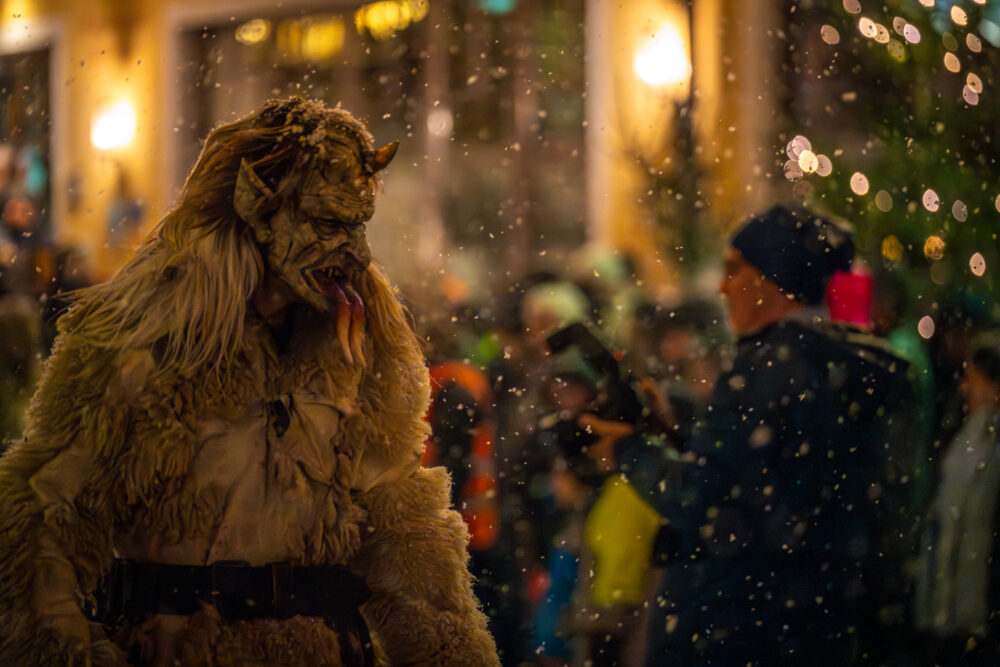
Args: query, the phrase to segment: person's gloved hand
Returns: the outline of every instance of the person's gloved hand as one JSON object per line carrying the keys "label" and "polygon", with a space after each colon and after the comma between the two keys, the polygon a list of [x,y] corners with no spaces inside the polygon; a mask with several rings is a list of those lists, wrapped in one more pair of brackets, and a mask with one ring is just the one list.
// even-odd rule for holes
{"label": "person's gloved hand", "polygon": [[614,453],[615,444],[622,438],[632,434],[635,428],[630,424],[618,421],[605,420],[592,413],[585,413],[578,418],[577,423],[588,432],[597,436],[597,440],[587,448],[587,455],[594,460],[603,472],[611,472],[616,468],[617,464]]}

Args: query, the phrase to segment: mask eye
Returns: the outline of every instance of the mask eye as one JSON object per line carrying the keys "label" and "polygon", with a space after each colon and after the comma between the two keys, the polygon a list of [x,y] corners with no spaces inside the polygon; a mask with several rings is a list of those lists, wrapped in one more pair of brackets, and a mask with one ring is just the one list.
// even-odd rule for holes
{"label": "mask eye", "polygon": [[322,235],[328,237],[343,228],[343,224],[337,220],[329,218],[313,218],[311,221],[313,227]]}

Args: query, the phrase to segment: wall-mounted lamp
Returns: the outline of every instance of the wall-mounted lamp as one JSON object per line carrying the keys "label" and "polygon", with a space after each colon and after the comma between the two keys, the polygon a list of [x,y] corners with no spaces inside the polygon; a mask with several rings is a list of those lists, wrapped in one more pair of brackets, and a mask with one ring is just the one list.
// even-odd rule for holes
{"label": "wall-mounted lamp", "polygon": [[135,136],[136,126],[136,116],[131,103],[125,99],[100,107],[95,114],[91,129],[91,141],[95,148],[104,151],[111,151],[121,149],[127,146]]}
{"label": "wall-mounted lamp", "polygon": [[665,86],[688,81],[691,74],[691,67],[685,42],[678,29],[666,22],[637,52],[633,61],[633,71],[644,82],[653,86]]}
{"label": "wall-mounted lamp", "polygon": [[627,137],[627,155],[637,163],[640,180],[637,190],[649,217],[664,231],[664,247],[674,255],[679,277],[683,280],[694,279],[704,254],[700,249],[708,247],[700,223],[703,205],[699,187],[700,170],[693,117],[695,109],[693,54],[695,37],[694,0],[673,0],[668,3],[651,3],[636,32],[637,47],[632,56],[632,72],[636,78],[631,108],[622,112],[623,135]]}
{"label": "wall-mounted lamp", "polygon": [[115,172],[115,184],[111,191],[111,195],[106,216],[106,228],[109,240],[114,244],[127,243],[130,233],[141,224],[144,208],[142,198],[135,195],[126,169],[121,159],[120,151],[129,145],[135,137],[136,129],[136,117],[133,105],[127,100],[123,99],[101,106],[95,114],[91,129],[91,139],[93,146],[104,154],[113,164]]}

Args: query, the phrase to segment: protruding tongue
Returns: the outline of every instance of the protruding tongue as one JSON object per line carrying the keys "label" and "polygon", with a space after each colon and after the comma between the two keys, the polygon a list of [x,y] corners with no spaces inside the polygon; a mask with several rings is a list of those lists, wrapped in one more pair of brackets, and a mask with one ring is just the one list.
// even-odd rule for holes
{"label": "protruding tongue", "polygon": [[363,365],[365,361],[361,343],[362,329],[365,311],[363,301],[356,291],[348,284],[339,280],[321,274],[315,278],[316,285],[329,300],[334,307],[337,333],[344,357],[349,364],[357,362]]}
{"label": "protruding tongue", "polygon": [[350,347],[350,339],[349,334],[351,325],[352,311],[348,298],[342,286],[337,281],[330,281],[324,287],[324,292],[334,305],[336,322],[337,335],[345,358],[350,365],[354,362]]}
{"label": "protruding tongue", "polygon": [[350,305],[351,317],[349,333],[349,345],[353,359],[362,365],[366,364],[361,342],[362,326],[364,321],[365,309],[362,299],[350,285],[345,285],[344,290],[347,300]]}

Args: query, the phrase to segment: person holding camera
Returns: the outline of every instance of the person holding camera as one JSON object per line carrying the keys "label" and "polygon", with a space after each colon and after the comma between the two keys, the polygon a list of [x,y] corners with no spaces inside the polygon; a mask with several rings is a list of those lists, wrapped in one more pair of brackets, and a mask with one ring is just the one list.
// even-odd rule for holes
{"label": "person holding camera", "polygon": [[803,209],[779,206],[744,222],[726,249],[724,277],[720,285],[738,347],[732,368],[718,379],[705,420],[694,432],[681,473],[674,480],[645,435],[607,432],[608,424],[590,417],[587,426],[602,436],[591,450],[595,456],[612,461],[633,486],[656,507],[667,523],[670,539],[660,547],[669,563],[650,616],[646,665],[754,664],[849,665],[858,657],[870,596],[866,574],[872,569],[880,534],[880,496],[885,486],[885,441],[892,410],[905,390],[905,365],[873,337],[829,324],[822,300],[832,274],[850,269],[854,252],[852,234],[847,228]]}

